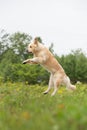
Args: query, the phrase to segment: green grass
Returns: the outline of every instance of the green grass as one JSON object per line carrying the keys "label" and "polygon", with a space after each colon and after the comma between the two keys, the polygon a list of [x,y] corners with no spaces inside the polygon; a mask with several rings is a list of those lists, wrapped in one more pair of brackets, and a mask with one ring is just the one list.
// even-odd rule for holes
{"label": "green grass", "polygon": [[72,92],[66,91],[65,87],[60,87],[59,92],[53,97],[51,97],[51,92],[47,95],[43,95],[43,90],[44,92],[47,88],[47,86],[41,86],[35,85],[33,86],[21,83],[11,83],[10,82],[3,84],[4,83],[0,83],[0,130],[86,130],[87,128],[87,85],[77,85],[77,90],[74,92]]}

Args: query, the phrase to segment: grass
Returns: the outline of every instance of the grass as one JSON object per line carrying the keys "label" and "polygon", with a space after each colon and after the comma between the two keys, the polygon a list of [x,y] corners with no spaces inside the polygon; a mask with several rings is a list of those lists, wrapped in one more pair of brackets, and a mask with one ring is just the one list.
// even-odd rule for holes
{"label": "grass", "polygon": [[87,128],[87,85],[83,84],[79,85],[77,85],[77,90],[74,92],[70,92],[66,91],[65,87],[60,87],[59,91],[57,93],[54,97],[51,97],[51,92],[47,95],[43,95],[43,90],[44,92],[47,88],[47,86],[31,85],[30,86],[26,84],[20,83],[12,83],[9,82],[5,83],[0,83],[0,130],[46,130],[86,130]]}

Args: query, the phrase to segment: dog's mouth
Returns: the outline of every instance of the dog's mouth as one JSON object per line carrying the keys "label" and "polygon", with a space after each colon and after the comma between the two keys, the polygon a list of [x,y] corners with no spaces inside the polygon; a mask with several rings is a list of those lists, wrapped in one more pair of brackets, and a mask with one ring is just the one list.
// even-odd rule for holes
{"label": "dog's mouth", "polygon": [[34,54],[32,52],[28,52],[30,54]]}
{"label": "dog's mouth", "polygon": [[28,52],[30,56],[31,55],[34,54],[32,52]]}
{"label": "dog's mouth", "polygon": [[26,52],[30,54],[33,54],[31,50],[30,52],[27,48],[26,51]]}

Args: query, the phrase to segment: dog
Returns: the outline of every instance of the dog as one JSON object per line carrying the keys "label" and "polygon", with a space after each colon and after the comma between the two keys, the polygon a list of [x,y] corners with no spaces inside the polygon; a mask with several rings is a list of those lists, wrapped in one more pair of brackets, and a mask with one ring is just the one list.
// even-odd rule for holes
{"label": "dog", "polygon": [[32,64],[39,64],[44,67],[47,71],[51,73],[49,81],[48,89],[43,93],[46,94],[47,94],[51,88],[52,87],[54,87],[54,90],[52,94],[50,95],[53,96],[54,96],[57,91],[59,87],[59,85],[64,84],[66,85],[67,89],[74,90],[76,89],[76,86],[71,84],[69,77],[67,76],[64,70],[60,64],[58,62],[51,52],[41,43],[38,40],[38,38],[35,38],[33,42],[28,45],[28,51],[29,53],[33,53],[34,57],[32,59],[28,59],[24,61],[23,60],[23,64],[27,64],[25,63]]}

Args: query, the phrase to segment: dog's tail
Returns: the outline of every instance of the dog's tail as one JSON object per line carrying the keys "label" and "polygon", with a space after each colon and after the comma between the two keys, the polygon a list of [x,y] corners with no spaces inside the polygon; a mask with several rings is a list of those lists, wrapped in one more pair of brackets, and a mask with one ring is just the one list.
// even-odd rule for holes
{"label": "dog's tail", "polygon": [[68,76],[67,75],[64,79],[64,84],[65,84],[67,89],[70,90],[76,90],[76,86],[71,84],[70,80]]}

